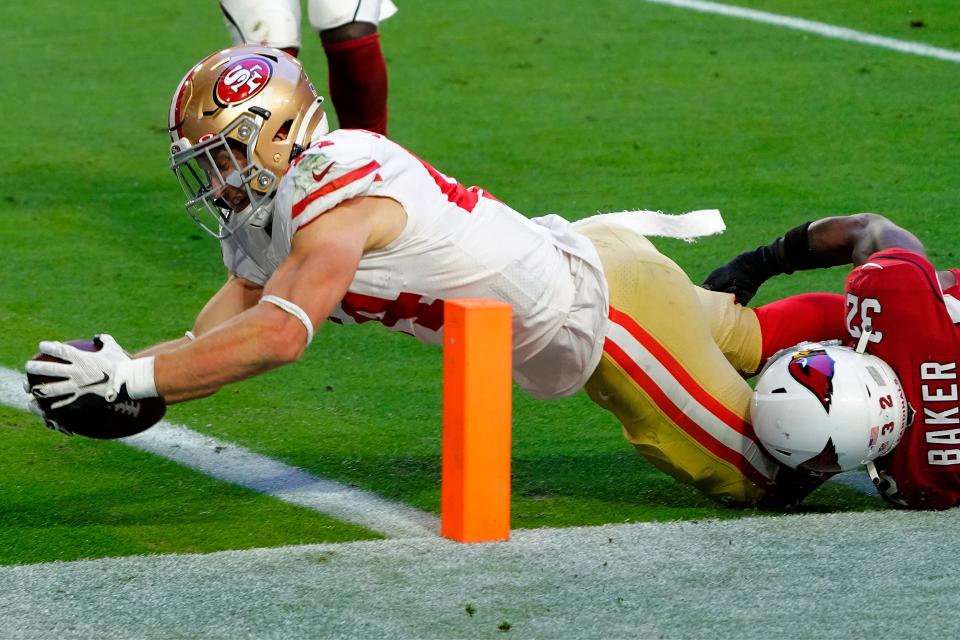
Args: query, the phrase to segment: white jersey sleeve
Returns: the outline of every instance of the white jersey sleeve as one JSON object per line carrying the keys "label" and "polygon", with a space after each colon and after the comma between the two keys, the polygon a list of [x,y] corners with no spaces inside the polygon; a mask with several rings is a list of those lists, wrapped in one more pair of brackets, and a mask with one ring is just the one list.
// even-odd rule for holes
{"label": "white jersey sleeve", "polygon": [[381,154],[373,143],[373,136],[343,136],[335,132],[316,143],[295,160],[280,185],[277,197],[278,211],[290,211],[291,232],[294,233],[344,201],[368,193],[375,182],[382,179],[379,173],[382,158],[376,157]]}
{"label": "white jersey sleeve", "polygon": [[366,196],[391,199],[403,207],[407,217],[403,230],[387,246],[364,252],[345,295],[329,315],[331,321],[347,325],[376,321],[389,330],[407,333],[428,344],[442,344],[444,302],[453,299],[480,298],[501,300],[512,306],[513,368],[516,381],[535,397],[560,397],[577,391],[592,373],[601,356],[606,324],[607,297],[599,257],[589,239],[573,231],[571,224],[555,216],[532,221],[477,187],[465,187],[386,137],[363,130],[337,130],[322,138],[296,159],[279,184],[269,242],[257,246],[249,236],[239,244],[268,273],[273,273],[291,252],[296,232],[348,199]]}

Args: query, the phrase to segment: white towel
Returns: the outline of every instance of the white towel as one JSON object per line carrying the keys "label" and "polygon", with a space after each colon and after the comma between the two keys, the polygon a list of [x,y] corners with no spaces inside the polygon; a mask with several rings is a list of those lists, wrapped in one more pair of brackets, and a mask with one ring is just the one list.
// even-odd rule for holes
{"label": "white towel", "polygon": [[605,222],[629,228],[642,235],[674,238],[692,242],[697,238],[722,233],[726,227],[719,210],[709,209],[675,215],[645,210],[613,212],[589,217],[573,223],[574,228],[601,217]]}

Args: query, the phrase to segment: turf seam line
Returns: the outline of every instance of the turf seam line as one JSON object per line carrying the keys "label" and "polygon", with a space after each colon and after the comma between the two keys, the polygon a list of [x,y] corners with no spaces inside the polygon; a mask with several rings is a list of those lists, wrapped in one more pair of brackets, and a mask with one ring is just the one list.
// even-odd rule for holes
{"label": "turf seam line", "polygon": [[902,40],[868,33],[815,21],[736,6],[700,0],[641,0],[649,4],[663,5],[686,9],[703,13],[714,14],[782,27],[814,34],[833,39],[863,44],[914,55],[956,63],[960,63],[960,52],[913,41]]}
{"label": "turf seam line", "polygon": [[[186,427],[164,421],[144,432],[121,440],[125,444],[171,460],[215,478],[271,496],[285,502],[308,508],[366,528],[390,538],[404,538],[436,536],[439,530],[439,520],[436,516],[404,504],[388,500],[373,493],[324,478],[248,450],[235,444],[198,433]],[[0,403],[26,411],[26,396],[22,388],[24,373],[0,366]]]}

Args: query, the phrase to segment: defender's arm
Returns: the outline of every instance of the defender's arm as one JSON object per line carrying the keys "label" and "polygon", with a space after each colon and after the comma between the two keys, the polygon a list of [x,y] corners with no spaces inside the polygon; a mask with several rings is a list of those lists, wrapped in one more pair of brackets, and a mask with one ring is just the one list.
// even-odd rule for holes
{"label": "defender's arm", "polygon": [[826,267],[846,264],[861,265],[872,254],[887,248],[903,248],[926,256],[922,243],[911,233],[895,224],[885,217],[876,214],[864,213],[856,215],[826,218],[810,223],[807,232],[809,252],[814,261],[819,262],[814,267]]}
{"label": "defender's arm", "polygon": [[712,290],[733,293],[740,304],[746,304],[766,280],[776,275],[789,274],[795,271],[829,267],[846,264],[861,264],[873,253],[887,248],[900,247],[925,255],[923,246],[914,235],[878,214],[863,213],[849,216],[829,217],[800,225],[789,230],[771,243],[741,254],[709,274],[702,287]]}

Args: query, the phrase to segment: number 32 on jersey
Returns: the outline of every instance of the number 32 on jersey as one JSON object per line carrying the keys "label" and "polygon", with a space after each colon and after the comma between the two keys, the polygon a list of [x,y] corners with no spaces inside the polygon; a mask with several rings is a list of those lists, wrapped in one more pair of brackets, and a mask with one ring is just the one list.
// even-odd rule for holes
{"label": "number 32 on jersey", "polygon": [[846,328],[852,338],[860,338],[862,332],[861,328],[873,331],[868,340],[873,343],[880,343],[883,338],[883,333],[872,329],[873,325],[873,319],[881,313],[882,309],[880,302],[875,298],[860,298],[848,292],[846,298]]}

